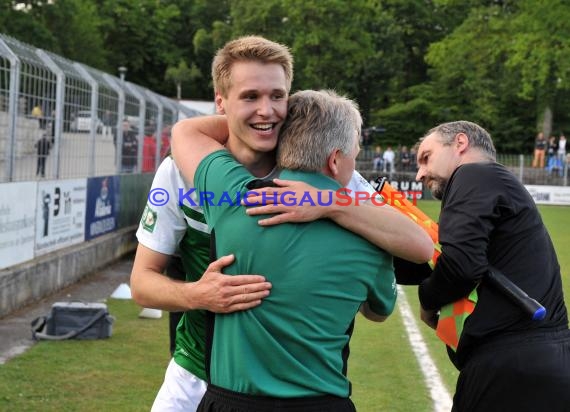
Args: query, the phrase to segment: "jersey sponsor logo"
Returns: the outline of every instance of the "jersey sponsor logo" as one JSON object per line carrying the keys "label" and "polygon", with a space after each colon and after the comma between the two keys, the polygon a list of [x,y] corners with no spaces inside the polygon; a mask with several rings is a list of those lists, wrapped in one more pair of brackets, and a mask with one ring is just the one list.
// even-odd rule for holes
{"label": "jersey sponsor logo", "polygon": [[156,225],[157,219],[157,212],[151,209],[147,204],[144,210],[143,215],[141,220],[141,224],[144,230],[149,231],[147,232],[153,233],[154,230]]}

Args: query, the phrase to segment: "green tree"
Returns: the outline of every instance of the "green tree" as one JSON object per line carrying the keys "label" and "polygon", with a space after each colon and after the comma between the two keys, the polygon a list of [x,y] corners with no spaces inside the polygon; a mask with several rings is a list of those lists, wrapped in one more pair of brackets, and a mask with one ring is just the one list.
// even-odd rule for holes
{"label": "green tree", "polygon": [[521,98],[534,101],[537,108],[538,121],[539,127],[546,135],[550,135],[552,130],[552,118],[549,113],[556,112],[555,103],[560,93],[565,90],[570,90],[570,68],[568,64],[570,60],[570,26],[568,22],[570,18],[570,3],[560,0],[554,0],[547,2],[536,0],[522,0],[519,4],[519,13],[508,23],[511,34],[517,33],[515,40],[508,45],[509,58],[506,66],[513,71],[518,72],[520,80],[519,86],[516,90]]}
{"label": "green tree", "polygon": [[51,32],[46,23],[41,10],[40,2],[26,2],[27,5],[19,1],[0,1],[0,24],[1,32],[11,36],[22,42],[26,43],[49,50],[58,50],[57,39]]}
{"label": "green tree", "polygon": [[44,7],[46,24],[49,30],[57,39],[57,47],[55,51],[69,59],[87,64],[94,67],[103,68],[108,68],[106,53],[103,43],[103,36],[101,32],[101,22],[94,4],[83,0],[58,0],[51,5]]}
{"label": "green tree", "polygon": [[425,55],[431,44],[444,38],[462,21],[461,17],[465,11],[458,8],[451,8],[420,0],[384,0],[382,4],[385,11],[397,24],[400,40],[394,53],[398,55],[402,63],[386,82],[387,89],[383,93],[382,99],[374,102],[371,123],[383,126],[387,131],[379,137],[378,143],[396,145],[400,144],[411,145],[427,130],[431,127],[438,118],[447,111],[436,97],[436,89],[429,83],[430,77]]}
{"label": "green tree", "polygon": [[215,52],[222,43],[215,42],[212,33],[219,25],[227,26],[224,22],[228,19],[229,1],[225,0],[212,1],[208,0],[171,0],[172,3],[177,4],[180,10],[180,14],[172,20],[175,25],[171,30],[172,36],[171,40],[175,46],[177,57],[168,63],[173,66],[182,59],[192,63],[192,68],[196,68],[201,76],[194,76],[185,86],[190,90],[192,99],[212,99],[212,87],[210,78],[211,64]]}
{"label": "green tree", "polygon": [[177,66],[171,66],[167,68],[165,75],[165,80],[174,82],[176,86],[176,96],[179,101],[182,97],[182,84],[202,77],[197,67],[194,64],[190,69],[184,60],[181,60]]}
{"label": "green tree", "polygon": [[5,33],[33,46],[59,54],[67,58],[97,67],[106,67],[106,58],[100,28],[100,21],[95,6],[90,2],[85,2],[81,0],[59,0],[55,2],[33,1],[22,2],[18,1],[2,2],[0,6],[0,26]]}
{"label": "green tree", "polygon": [[357,100],[366,119],[372,106],[385,95],[392,75],[401,70],[403,62],[400,58],[399,26],[381,7],[377,1],[357,0],[350,2],[339,0],[236,0],[231,2],[228,15],[222,20],[217,20],[211,28],[204,28],[195,35],[195,50],[217,49],[231,38],[252,33],[261,35],[289,46],[295,58],[295,74],[293,90],[306,89],[333,88]]}
{"label": "green tree", "polygon": [[570,51],[570,27],[565,23],[570,16],[570,6],[561,1],[522,0],[517,2],[507,1],[475,1],[463,22],[448,36],[439,42],[432,44],[426,57],[427,62],[433,67],[432,77],[438,100],[446,106],[446,113],[451,119],[466,118],[479,122],[492,131],[499,149],[513,151],[528,151],[537,129],[549,134],[551,129],[550,119],[556,119],[560,112],[554,105],[570,86],[567,63]]}
{"label": "green tree", "polygon": [[168,65],[176,64],[180,59],[180,55],[177,51],[177,46],[172,40],[172,32],[176,32],[181,29],[177,20],[180,15],[180,8],[171,1],[143,0],[96,0],[102,21],[101,30],[105,35],[103,44],[108,52],[108,70],[114,74],[119,66],[125,66],[128,70],[128,80],[152,89],[160,93],[165,92],[164,74]]}

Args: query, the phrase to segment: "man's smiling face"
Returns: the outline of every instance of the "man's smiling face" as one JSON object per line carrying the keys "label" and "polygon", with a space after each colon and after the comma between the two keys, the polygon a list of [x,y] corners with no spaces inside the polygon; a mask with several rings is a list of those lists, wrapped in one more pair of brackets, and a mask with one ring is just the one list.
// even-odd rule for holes
{"label": "man's smiling face", "polygon": [[236,146],[241,146],[241,149],[256,152],[270,152],[276,148],[278,136],[281,126],[287,114],[287,101],[288,97],[286,76],[283,67],[278,64],[265,64],[253,61],[233,63],[231,71],[230,86],[226,97],[216,93],[216,104],[219,113],[226,114],[228,120],[229,134],[234,150]]}

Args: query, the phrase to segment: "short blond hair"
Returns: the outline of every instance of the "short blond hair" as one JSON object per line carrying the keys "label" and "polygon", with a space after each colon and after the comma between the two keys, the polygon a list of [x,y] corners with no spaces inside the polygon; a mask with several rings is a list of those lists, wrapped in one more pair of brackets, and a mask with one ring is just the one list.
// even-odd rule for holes
{"label": "short blond hair", "polygon": [[289,92],[292,83],[293,75],[293,58],[288,47],[284,45],[274,42],[259,36],[247,36],[238,38],[227,43],[222,49],[218,50],[213,60],[212,67],[212,76],[215,92],[219,93],[225,98],[231,86],[231,72],[234,62],[253,61],[265,64],[278,64],[282,66],[285,73],[287,84],[287,91]]}

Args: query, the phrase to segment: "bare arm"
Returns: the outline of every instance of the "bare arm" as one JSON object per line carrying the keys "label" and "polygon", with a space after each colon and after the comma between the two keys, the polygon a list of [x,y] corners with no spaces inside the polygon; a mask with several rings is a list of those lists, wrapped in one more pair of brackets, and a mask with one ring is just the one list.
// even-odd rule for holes
{"label": "bare arm", "polygon": [[333,205],[325,210],[324,217],[328,217],[338,224],[351,231],[358,234],[394,256],[417,263],[423,263],[429,261],[433,253],[433,242],[427,233],[418,225],[409,218],[388,205],[376,206],[368,202],[363,205],[357,206],[353,204],[346,206]]}
{"label": "bare arm", "polygon": [[184,282],[172,279],[163,274],[170,256],[154,251],[140,244],[138,244],[130,280],[132,296],[135,301],[142,306],[162,309],[172,311],[180,311],[185,310],[186,303],[182,298],[181,288]]}
{"label": "bare arm", "polygon": [[[277,199],[276,204],[247,208],[248,215],[271,214],[275,215],[259,221],[261,225],[267,226],[287,222],[307,222],[322,218],[329,218],[346,229],[356,233],[394,256],[417,263],[424,263],[431,259],[433,252],[433,242],[425,231],[408,217],[396,210],[391,206],[385,203],[378,206],[371,203],[361,201],[358,205],[355,199],[350,200],[347,196],[339,197],[337,192],[321,193],[321,199],[329,199],[329,194],[332,194],[332,203],[328,205],[317,202],[319,190],[303,182],[290,181],[275,179],[274,181],[282,186],[255,190],[259,195],[247,199],[252,204],[259,204],[268,199]],[[310,204],[300,205],[281,204],[281,201],[286,199],[285,192],[296,192],[295,198],[301,199],[304,193],[309,193],[311,198],[315,200],[314,205]],[[267,192],[267,196],[262,196],[263,192]],[[277,196],[271,195],[277,192]]]}
{"label": "bare arm", "polygon": [[227,121],[225,116],[215,115],[217,116],[204,116],[185,119],[178,122],[172,127],[172,151],[176,164],[184,176],[189,182],[193,182],[195,171],[201,160],[211,153],[222,148],[228,137],[228,130]]}
{"label": "bare arm", "polygon": [[205,309],[219,313],[225,313],[252,308],[260,304],[262,299],[268,295],[271,284],[265,281],[264,276],[250,275],[229,276],[221,273],[222,269],[233,262],[234,256],[223,256],[211,264],[198,282],[186,282],[172,279],[162,274],[170,256],[152,250],[139,243],[136,254],[131,275],[131,291],[134,300],[141,306],[171,311],[183,311],[195,309]]}
{"label": "bare arm", "polygon": [[360,311],[362,315],[366,318],[371,321],[377,322],[381,322],[385,321],[388,317],[389,316],[383,315],[379,315],[375,313],[371,310],[369,305],[368,302],[364,302],[360,307]]}

